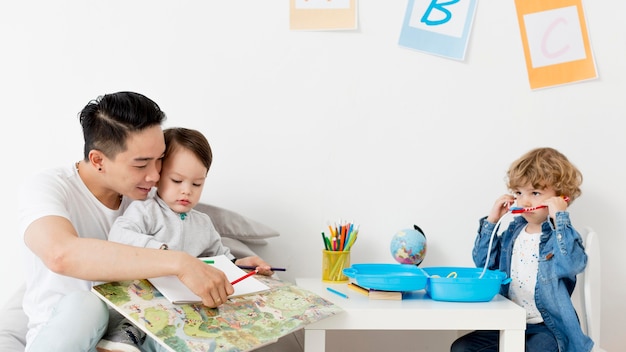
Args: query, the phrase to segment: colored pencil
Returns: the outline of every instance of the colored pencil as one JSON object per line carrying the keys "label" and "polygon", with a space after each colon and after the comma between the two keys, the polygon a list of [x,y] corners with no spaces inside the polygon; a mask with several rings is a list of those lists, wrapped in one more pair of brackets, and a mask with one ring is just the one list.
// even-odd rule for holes
{"label": "colored pencil", "polygon": [[345,294],[332,288],[328,287],[327,288],[328,291],[340,296],[341,297],[348,299],[349,298],[348,295]]}
{"label": "colored pencil", "polygon": [[258,273],[258,270],[254,269],[256,270],[250,271],[250,272],[235,280],[231,282],[231,285],[233,285],[241,281]]}
{"label": "colored pencil", "polygon": [[[253,270],[257,268],[256,266],[238,265],[237,265],[239,268],[249,270]],[[273,271],[286,271],[286,268],[274,267],[270,267],[270,270]]]}
{"label": "colored pencil", "polygon": [[351,221],[340,220],[332,225],[328,224],[329,234],[327,237],[326,232],[322,231],[321,233],[325,250],[330,251],[349,251],[354,243],[356,241],[359,229],[359,225],[356,225]]}

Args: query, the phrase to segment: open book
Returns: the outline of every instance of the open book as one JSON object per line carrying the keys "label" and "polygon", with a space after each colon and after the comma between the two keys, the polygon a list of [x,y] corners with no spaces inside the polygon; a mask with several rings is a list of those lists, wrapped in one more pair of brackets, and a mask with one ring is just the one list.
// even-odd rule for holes
{"label": "open book", "polygon": [[[178,304],[201,303],[201,299],[190,290],[179,280],[177,276],[165,276],[163,277],[149,278],[148,281],[164,296],[172,303]],[[218,256],[198,258],[204,261],[213,261],[212,265],[224,272],[231,283],[248,273],[238,267],[229,259],[223,255]],[[240,281],[233,285],[235,291],[230,297],[235,297],[267,290],[270,288],[252,276]]]}
{"label": "open book", "polygon": [[232,298],[217,308],[210,308],[200,304],[173,304],[158,291],[154,287],[148,280],[133,280],[105,283],[93,287],[92,291],[108,304],[170,352],[241,352],[255,350],[311,323],[342,312],[341,308],[317,295],[278,278],[256,275],[233,285],[236,287],[251,279],[258,280],[270,289]]}

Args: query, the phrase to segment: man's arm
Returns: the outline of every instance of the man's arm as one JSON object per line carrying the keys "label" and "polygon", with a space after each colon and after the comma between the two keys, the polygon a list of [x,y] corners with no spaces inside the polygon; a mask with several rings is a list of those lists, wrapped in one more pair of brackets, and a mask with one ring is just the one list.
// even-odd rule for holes
{"label": "man's arm", "polygon": [[141,248],[92,238],[79,238],[71,222],[64,217],[56,216],[46,216],[32,222],[25,231],[24,238],[26,244],[43,262],[50,270],[58,274],[90,281],[118,281],[170,275],[177,275],[184,284],[200,297],[206,306],[215,307],[226,301],[228,295],[232,294],[234,290],[223,272],[183,252]]}

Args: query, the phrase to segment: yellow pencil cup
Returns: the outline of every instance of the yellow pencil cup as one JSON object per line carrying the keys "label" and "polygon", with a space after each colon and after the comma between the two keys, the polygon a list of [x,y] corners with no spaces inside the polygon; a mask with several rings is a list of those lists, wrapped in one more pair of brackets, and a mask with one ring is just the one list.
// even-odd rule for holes
{"label": "yellow pencil cup", "polygon": [[322,250],[322,281],[325,282],[335,283],[348,282],[348,277],[343,274],[343,269],[350,267],[350,251],[336,251]]}

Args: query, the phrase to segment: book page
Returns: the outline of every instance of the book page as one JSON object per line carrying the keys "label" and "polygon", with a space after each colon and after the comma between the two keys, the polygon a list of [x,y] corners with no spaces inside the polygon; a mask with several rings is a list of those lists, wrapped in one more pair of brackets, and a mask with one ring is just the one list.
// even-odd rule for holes
{"label": "book page", "polygon": [[[201,303],[200,297],[196,295],[179,280],[177,276],[165,276],[163,277],[151,278],[147,280],[162,294],[170,301],[175,304],[196,303]],[[198,258],[201,260],[213,260],[214,264],[209,264],[224,272],[230,283],[246,274],[246,272],[238,267],[229,259],[224,255],[219,256]],[[252,276],[240,281],[233,285],[235,291],[230,297],[235,297],[266,290],[270,288]]]}
{"label": "book page", "polygon": [[[342,308],[309,291],[277,278],[257,274],[254,279],[268,286],[267,290],[231,298],[215,309],[199,304],[173,304],[164,296],[156,291],[153,285],[146,279],[104,283],[93,287],[92,291],[105,302],[120,313],[133,324],[143,331],[170,352],[184,351],[243,352],[255,350],[307,325],[342,312]],[[252,278],[248,278],[233,286],[238,285]]]}

